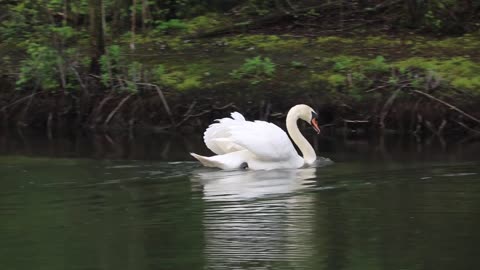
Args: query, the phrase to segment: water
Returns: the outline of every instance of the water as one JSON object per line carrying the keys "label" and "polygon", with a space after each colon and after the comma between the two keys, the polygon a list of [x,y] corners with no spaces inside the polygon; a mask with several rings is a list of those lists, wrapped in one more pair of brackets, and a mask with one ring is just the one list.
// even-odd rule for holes
{"label": "water", "polygon": [[[117,138],[112,138],[102,145],[97,142],[60,141],[10,139],[3,146],[0,158],[0,260],[3,269],[318,269],[479,269],[478,255],[480,238],[480,163],[477,158],[478,145],[456,145],[449,147],[396,144],[379,145],[375,143],[353,141],[318,144],[323,154],[336,161],[334,165],[296,170],[227,172],[203,168],[187,158],[186,151],[203,149],[198,138],[189,141],[191,146],[179,139],[154,137],[126,146]],[[112,146],[112,142],[123,146],[122,151]]]}

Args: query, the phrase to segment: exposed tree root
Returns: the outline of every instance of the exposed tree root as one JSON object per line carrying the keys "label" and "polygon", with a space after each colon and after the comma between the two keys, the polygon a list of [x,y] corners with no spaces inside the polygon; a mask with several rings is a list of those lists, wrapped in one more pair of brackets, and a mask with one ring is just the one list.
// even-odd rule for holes
{"label": "exposed tree root", "polygon": [[113,111],[110,112],[110,113],[104,122],[103,126],[105,127],[103,128],[107,128],[110,121],[118,111],[133,94],[129,94],[129,95],[122,99],[118,104]]}

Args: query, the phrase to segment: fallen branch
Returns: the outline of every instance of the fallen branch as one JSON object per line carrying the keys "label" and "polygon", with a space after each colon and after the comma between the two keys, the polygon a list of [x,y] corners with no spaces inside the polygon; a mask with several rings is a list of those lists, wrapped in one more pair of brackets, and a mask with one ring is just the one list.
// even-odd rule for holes
{"label": "fallen branch", "polygon": [[429,94],[422,91],[417,90],[413,90],[413,92],[420,94],[433,100],[440,103],[453,110],[476,122],[476,123],[480,124],[480,120],[473,116],[456,107],[451,104],[437,98]]}
{"label": "fallen branch", "polygon": [[459,121],[454,121],[462,127],[469,131],[473,133],[477,136],[479,136],[480,135],[480,131],[473,129],[469,127],[465,124]]}
{"label": "fallen branch", "polygon": [[121,100],[115,108],[108,116],[103,125],[105,129],[108,125],[108,124],[113,117],[117,112],[123,105],[133,94],[134,93],[130,94]]}

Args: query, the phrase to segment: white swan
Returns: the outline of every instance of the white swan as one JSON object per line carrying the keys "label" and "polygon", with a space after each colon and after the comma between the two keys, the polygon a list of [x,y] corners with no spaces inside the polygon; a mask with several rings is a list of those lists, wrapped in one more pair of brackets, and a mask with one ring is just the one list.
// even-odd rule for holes
{"label": "white swan", "polygon": [[217,119],[218,123],[211,124],[204,133],[204,140],[207,147],[217,155],[209,157],[202,156],[194,153],[189,153],[207,167],[217,167],[226,170],[246,168],[254,170],[267,170],[283,168],[298,168],[311,165],[314,163],[317,157],[313,148],[300,132],[297,125],[297,120],[301,119],[311,124],[318,134],[320,133],[316,112],[309,106],[302,104],[291,108],[287,114],[286,123],[287,130],[290,136],[302,153],[303,157],[299,156],[288,136],[282,129],[271,123],[257,120],[253,122],[247,121],[240,113],[236,112],[232,113],[230,118]]}

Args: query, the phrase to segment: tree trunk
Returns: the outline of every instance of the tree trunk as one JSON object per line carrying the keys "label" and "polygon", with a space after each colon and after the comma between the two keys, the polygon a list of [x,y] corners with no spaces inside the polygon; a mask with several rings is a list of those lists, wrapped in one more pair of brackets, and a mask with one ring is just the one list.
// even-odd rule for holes
{"label": "tree trunk", "polygon": [[149,13],[148,0],[142,0],[142,32],[144,32],[146,30],[147,22],[149,19]]}
{"label": "tree trunk", "polygon": [[70,17],[71,11],[70,0],[64,0],[64,18],[63,16],[64,21],[64,25],[68,25],[69,24],[68,21],[72,19]]}
{"label": "tree trunk", "polygon": [[408,15],[410,25],[414,27],[418,27],[421,21],[424,14],[423,15],[423,10],[424,6],[421,1],[413,0],[406,0]]}
{"label": "tree trunk", "polygon": [[114,7],[111,11],[112,12],[111,25],[112,33],[118,34],[122,33],[128,29],[129,29],[130,25],[130,19],[129,21],[130,15],[130,8],[131,0],[113,0],[111,6]]}
{"label": "tree trunk", "polygon": [[90,25],[91,39],[91,59],[90,72],[94,74],[100,74],[100,67],[99,60],[101,56],[105,53],[105,45],[103,23],[103,0],[89,0]]}
{"label": "tree trunk", "polygon": [[132,6],[131,21],[131,39],[130,48],[131,50],[135,50],[135,39],[136,21],[136,7],[137,1],[135,0],[133,0]]}

